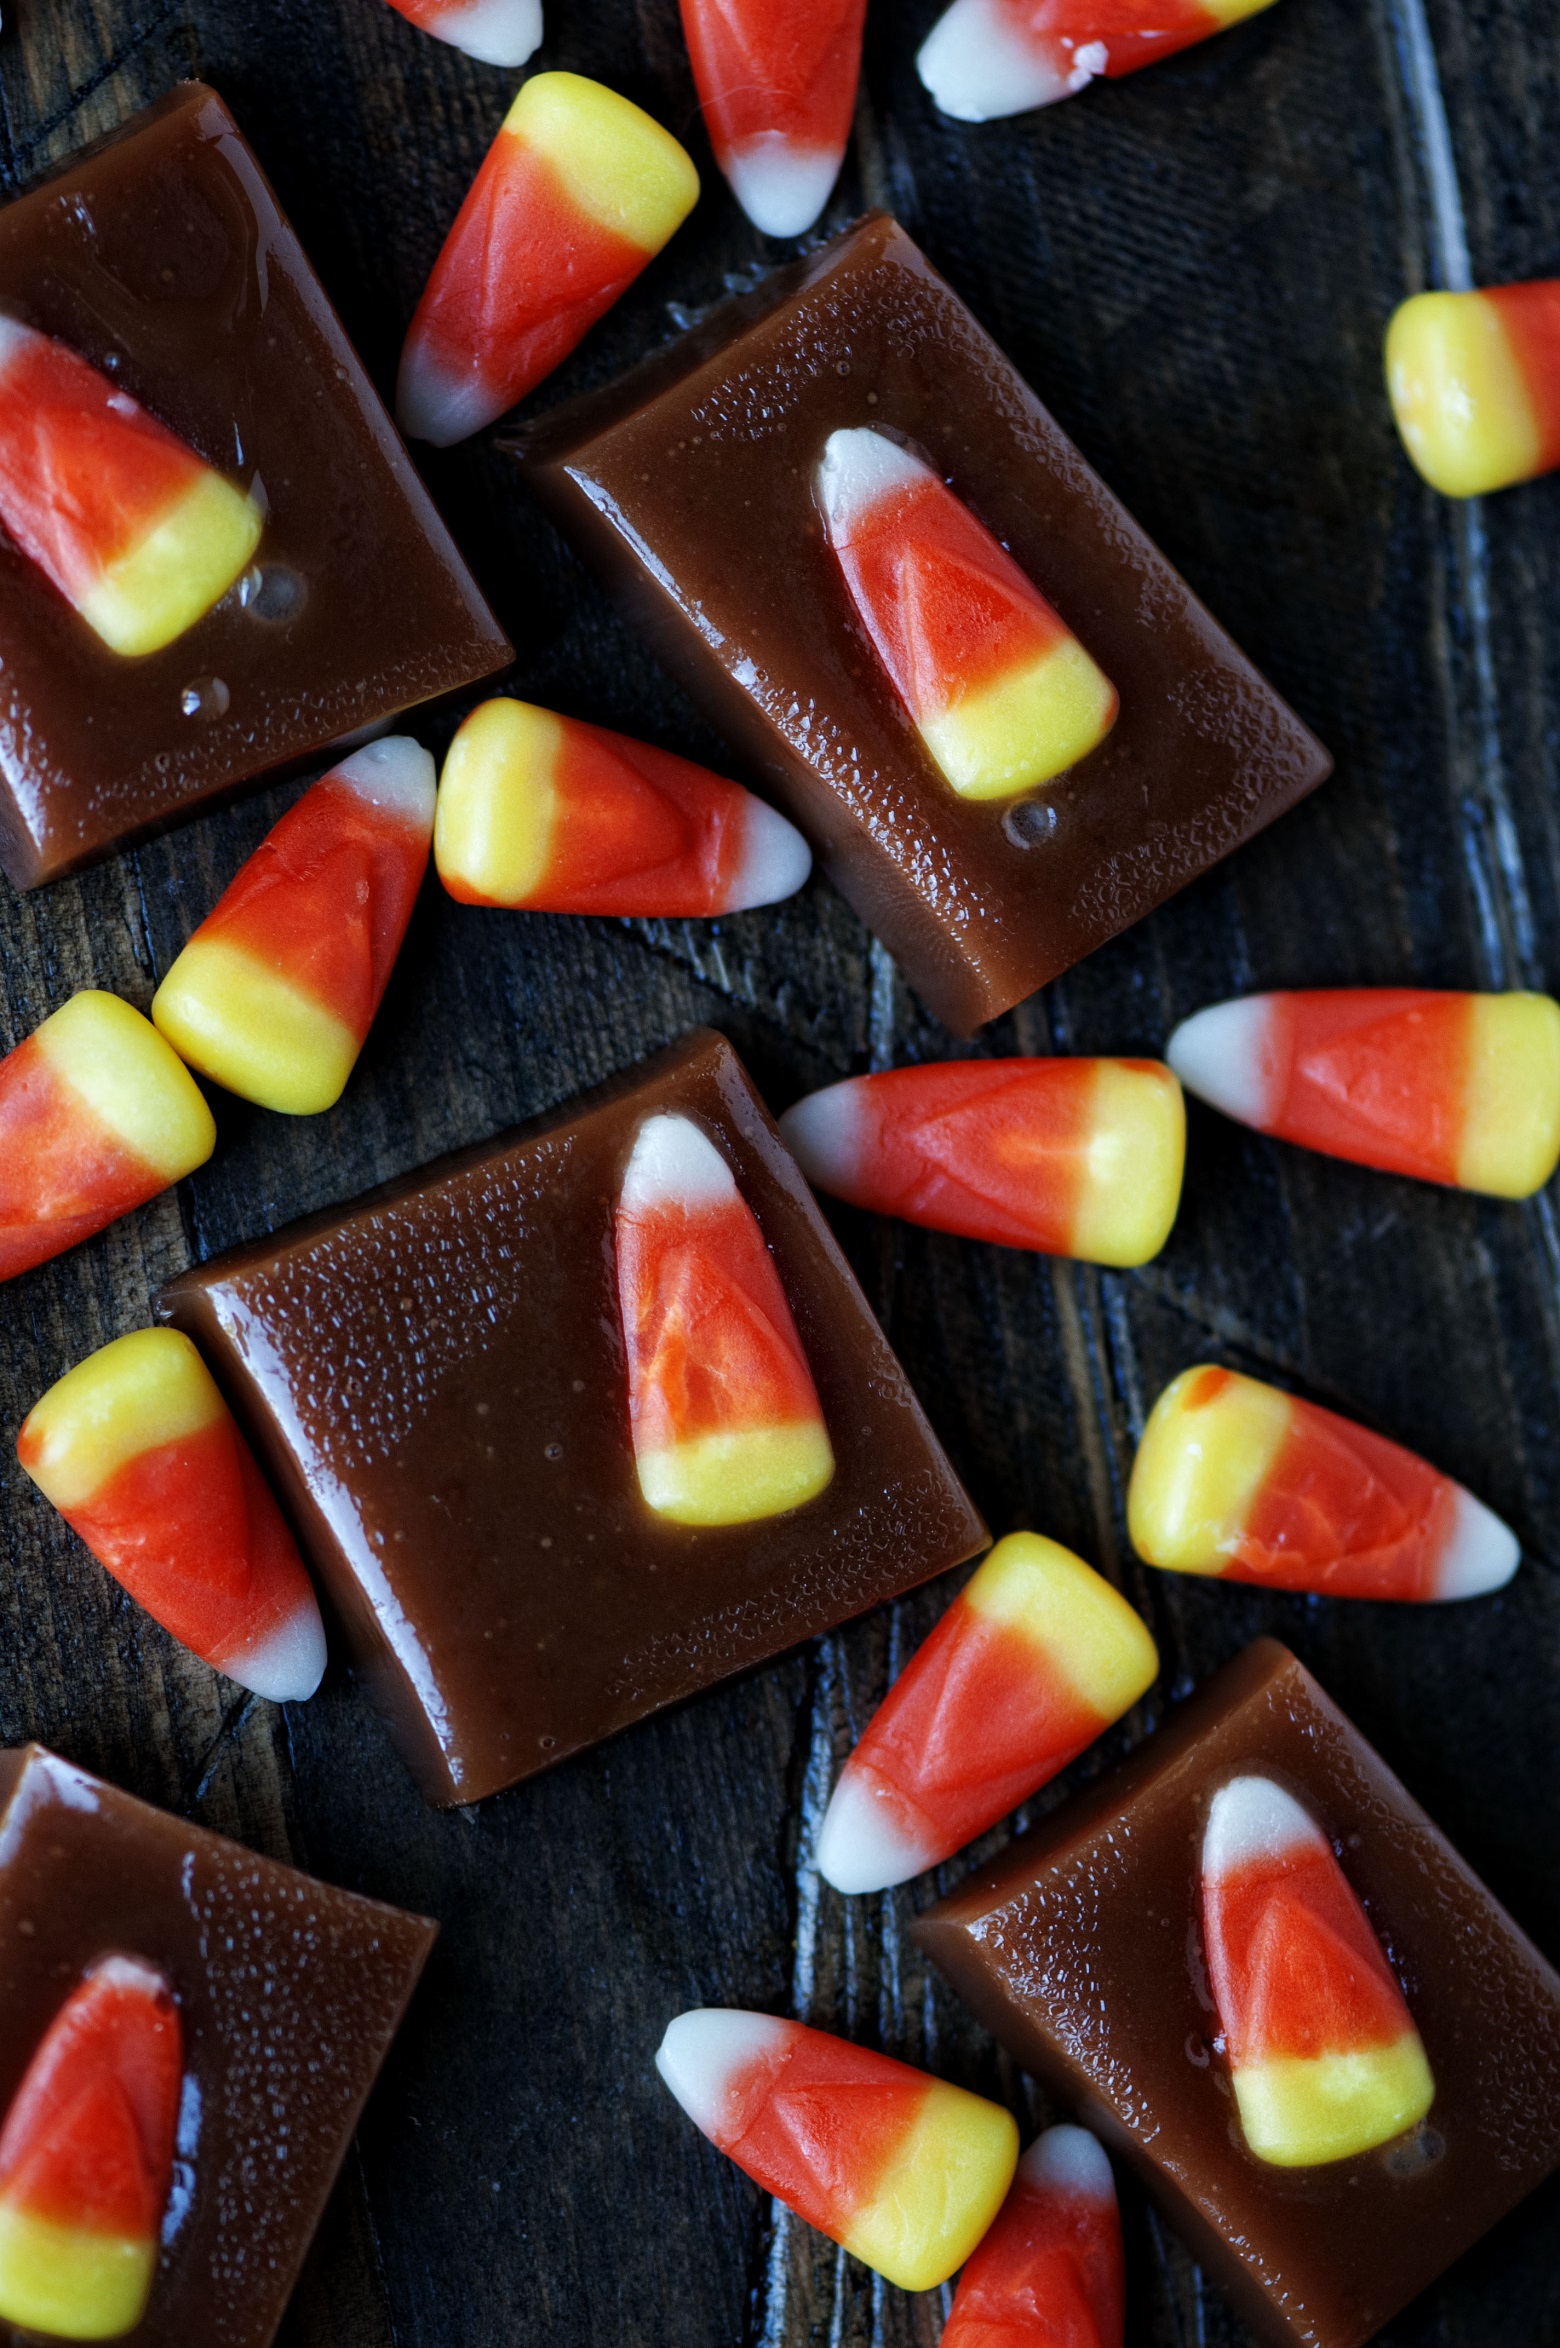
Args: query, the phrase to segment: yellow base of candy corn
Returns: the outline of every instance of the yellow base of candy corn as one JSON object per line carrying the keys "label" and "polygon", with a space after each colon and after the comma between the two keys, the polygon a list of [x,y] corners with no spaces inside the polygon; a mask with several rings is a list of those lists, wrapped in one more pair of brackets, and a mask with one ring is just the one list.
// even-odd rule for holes
{"label": "yellow base of candy corn", "polygon": [[989,2228],[1010,2187],[1018,2156],[1018,2132],[1011,2114],[988,2101],[940,2081],[931,2082],[907,2140],[877,2184],[870,2202],[857,2211],[841,2237],[845,2248],[899,2287],[912,2290],[934,2289],[960,2267]]}
{"label": "yellow base of candy corn", "polygon": [[21,1431],[18,1448],[27,1471],[54,1506],[65,1512],[89,1503],[119,1469],[148,1450],[192,1436],[225,1416],[225,1405],[192,1340],[169,1328],[136,1331],[99,1349],[63,1376],[36,1402]]}
{"label": "yellow base of candy corn", "polygon": [[1430,485],[1448,496],[1468,498],[1527,479],[1539,469],[1542,442],[1527,388],[1496,307],[1477,292],[1433,292],[1414,296],[1397,309],[1388,327],[1385,352],[1388,389],[1397,426],[1413,464]]}
{"label": "yellow base of candy corn", "polygon": [[651,1510],[676,1522],[712,1526],[751,1522],[796,1509],[825,1489],[833,1477],[835,1462],[828,1435],[820,1421],[812,1421],[728,1433],[714,1432],[662,1450],[636,1454],[641,1493]]}
{"label": "yellow base of candy corn", "polygon": [[113,652],[129,657],[144,656],[162,648],[184,633],[222,597],[248,566],[262,535],[262,516],[252,501],[217,474],[207,469],[170,511],[135,547],[106,569],[96,584],[78,602],[81,615]]}
{"label": "yellow base of candy corn", "polygon": [[1560,1160],[1560,1006],[1550,997],[1526,992],[1476,998],[1473,1004],[1465,1136],[1458,1158],[1457,1180],[1466,1189],[1509,1198],[1529,1197],[1548,1181]]}
{"label": "yellow base of candy corn", "polygon": [[357,1037],[324,1007],[239,946],[197,935],[181,952],[154,998],[151,1014],[159,1030],[190,1065],[237,1095],[282,1113],[301,1115],[326,1111],[341,1097],[360,1048]]}
{"label": "yellow base of candy corn", "polygon": [[557,793],[552,780],[563,741],[562,722],[551,713],[515,699],[498,698],[481,705],[466,718],[453,739],[441,774],[434,834],[434,859],[440,878],[452,894],[504,906],[522,907],[537,890],[548,868],[557,813]]}
{"label": "yellow base of candy corn", "polygon": [[155,2269],[156,2245],[60,2224],[0,2206],[0,2321],[67,2340],[110,2340],[132,2329],[144,2312]]}
{"label": "yellow base of candy corn", "polygon": [[1185,1162],[1185,1106],[1179,1082],[1165,1069],[1134,1069],[1109,1060],[1097,1064],[1090,1109],[1092,1130],[1069,1252],[1082,1260],[1118,1267],[1140,1266],[1158,1254],[1168,1238],[1179,1207]]}
{"label": "yellow base of candy corn", "polygon": [[581,213],[651,254],[658,252],[690,212],[700,192],[696,169],[679,142],[636,105],[600,84],[569,72],[548,72],[526,81],[505,119],[504,129],[547,159]]}
{"label": "yellow base of candy corn", "polygon": [[91,988],[78,993],[35,1032],[34,1042],[52,1070],[83,1102],[94,1119],[169,1185],[209,1159],[217,1136],[210,1110],[184,1065],[148,1020],[118,997]]}
{"label": "yellow base of candy corn", "polygon": [[1134,1463],[1128,1491],[1128,1533],[1139,1556],[1152,1565],[1180,1572],[1216,1575],[1226,1570],[1252,1505],[1290,1429],[1292,1405],[1278,1389],[1231,1373],[1211,1401],[1198,1405],[1199,1382],[1211,1375],[1204,1366],[1183,1372],[1160,1396],[1147,1422]]}
{"label": "yellow base of candy corn", "polygon": [[1061,1544],[1032,1533],[1016,1533],[999,1542],[964,1588],[963,1603],[983,1618],[1028,1639],[1103,1723],[1116,1719],[1144,1692],[1159,1671],[1156,1645],[1138,1614],[1110,1584]]}
{"label": "yellow base of candy corn", "polygon": [[970,799],[1005,798],[1036,786],[1077,763],[1110,732],[1118,705],[1114,688],[1080,644],[1068,636],[1020,671],[964,698],[934,719],[923,720],[918,728],[931,755],[956,794]]}
{"label": "yellow base of candy corn", "polygon": [[1218,27],[1223,30],[1274,4],[1276,0],[1201,0],[1201,4]]}
{"label": "yellow base of candy corn", "polygon": [[1434,2082],[1420,2037],[1413,2031],[1389,2047],[1311,2057],[1279,2057],[1233,2072],[1233,2082],[1243,2133],[1251,2153],[1270,2165],[1293,2167],[1321,2165],[1354,2156],[1391,2141],[1426,2116],[1435,2096]]}

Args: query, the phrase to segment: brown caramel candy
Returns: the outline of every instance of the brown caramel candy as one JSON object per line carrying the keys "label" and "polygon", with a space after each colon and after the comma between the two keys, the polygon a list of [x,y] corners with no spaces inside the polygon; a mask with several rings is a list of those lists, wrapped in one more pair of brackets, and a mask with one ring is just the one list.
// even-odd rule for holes
{"label": "brown caramel candy", "polygon": [[[196,1339],[270,1466],[367,1684],[430,1799],[449,1804],[483,1797],[963,1561],[988,1538],[740,1061],[720,1036],[701,1030],[551,1118],[414,1173],[351,1205],[247,1246],[171,1282],[159,1309]],[[690,1117],[725,1159],[768,1247],[813,1378],[836,1464],[831,1481],[806,1505],[752,1523],[716,1526],[675,1523],[647,1507],[635,1472],[614,1254],[614,1208],[639,1127],[657,1111]]]}
{"label": "brown caramel candy", "polygon": [[304,760],[349,734],[491,674],[511,658],[510,649],[422,486],[257,162],[220,97],[199,82],[186,84],[0,211],[0,311],[65,343],[267,509],[254,566],[218,604],[162,650],[131,659],[111,652],[27,556],[0,533],[0,866],[19,889],[51,880],[269,770]]}
{"label": "brown caramel candy", "polygon": [[146,2312],[127,2339],[137,2348],[269,2348],[367,2097],[396,2032],[438,1930],[429,1920],[332,1887],[132,1798],[35,1744],[0,1753],[0,2116],[7,2110],[43,2036],[88,1967],[108,1953],[141,1958],[166,1975],[179,2001],[185,2068],[171,2192],[163,2217],[161,2253]]}
{"label": "brown caramel candy", "polygon": [[[826,871],[940,1018],[960,1032],[995,1017],[1169,897],[1323,781],[1332,763],[1095,475],[1000,351],[892,218],[876,213],[714,316],[608,390],[557,409],[514,445],[533,488],[621,594],[661,652],[814,842]],[[1117,721],[1098,748],[1037,792],[1009,801],[960,799],[942,777],[862,629],[824,532],[814,482],[830,434],[863,425],[907,442],[927,458],[1057,610],[1121,696]]]}
{"label": "brown caramel candy", "polygon": [[[1139,1750],[920,1919],[913,1934],[1009,2052],[1122,2154],[1257,2335],[1281,2348],[1356,2348],[1560,2164],[1560,1979],[1301,1664],[1275,1640],[1262,1639],[1214,1676]],[[1222,1784],[1249,1773],[1276,1779],[1323,1828],[1405,1988],[1437,2093],[1422,2126],[1378,2150],[1312,2168],[1269,2167],[1246,2149],[1221,2051],[1200,1941],[1200,1856],[1208,1805]]]}

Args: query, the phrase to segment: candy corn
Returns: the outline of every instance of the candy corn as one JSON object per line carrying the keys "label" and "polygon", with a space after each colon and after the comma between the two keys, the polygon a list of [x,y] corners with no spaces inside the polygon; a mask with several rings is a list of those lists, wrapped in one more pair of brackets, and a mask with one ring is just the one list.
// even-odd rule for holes
{"label": "candy corn", "polygon": [[972,513],[918,456],[870,428],[855,428],[831,434],[818,473],[818,492],[829,541],[838,558],[856,613],[933,761],[959,796],[980,799],[1007,798],[1050,779],[1086,756],[1110,732],[1119,707],[1116,691],[1046,600]]}
{"label": "candy corn", "polygon": [[524,84],[478,173],[430,275],[405,341],[397,389],[397,413],[407,434],[443,446],[461,440],[501,415],[556,366],[666,243],[698,199],[698,178],[682,146],[637,107],[598,84],[567,72],[538,74]]}
{"label": "candy corn", "polygon": [[954,0],[921,47],[917,61],[921,79],[941,111],[957,119],[980,122],[1044,106],[1080,91],[1099,76],[1118,78],[1206,38],[1271,5],[1271,0]]}
{"label": "candy corn", "polygon": [[421,30],[455,47],[480,62],[513,68],[526,61],[540,44],[543,30],[541,0],[390,0],[391,6]]}
{"label": "candy corn", "polygon": [[116,997],[84,989],[0,1061],[0,1280],[8,1279],[66,1250],[181,1179],[211,1157],[216,1127],[197,1085],[147,1019]]}
{"label": "candy corn", "polygon": [[1386,337],[1387,382],[1395,420],[1410,458],[1430,485],[1449,496],[1474,496],[1522,481],[1560,465],[1560,278],[1465,292],[1430,292],[1410,298],[1394,313]]}
{"label": "candy corn", "polygon": [[1137,1700],[1157,1674],[1156,1645],[1136,1612],[1111,1586],[1066,1548],[1034,1534],[1019,1532],[998,1543],[901,1674],[860,1739],[835,1788],[818,1841],[816,1864],[826,1879],[847,1893],[879,1891],[943,1861],[1048,1782]]}
{"label": "candy corn", "polygon": [[1139,1556],[1160,1568],[1335,1596],[1408,1601],[1454,1600],[1482,1595],[1508,1582],[1521,1554],[1511,1530],[1461,1486],[1399,1446],[1331,1412],[1232,1371],[1202,1365],[1182,1373],[1159,1397],[1145,1428],[1128,1487],[1128,1527]]}
{"label": "candy corn", "polygon": [[726,1162],[704,1132],[686,1117],[659,1113],[641,1125],[623,1180],[615,1220],[617,1282],[626,1348],[630,1418],[639,1485],[647,1507],[680,1523],[738,1524],[796,1509],[831,1481],[835,1461],[811,1374],[774,1263]]}
{"label": "candy corn", "polygon": [[25,1419],[16,1449],[23,1468],[111,1574],[175,1638],[240,1684],[279,1703],[312,1695],[324,1671],[325,1643],[319,1608],[289,1531],[220,1393],[190,1339],[168,1328],[125,1335],[88,1357],[51,1387]]}
{"label": "candy corn", "polygon": [[1223,1785],[1210,1805],[1202,1852],[1202,1905],[1207,1964],[1244,2137],[1256,2158],[1285,2168],[1343,2160],[1390,2141],[1423,2119],[1436,2091],[1421,2039],[1370,1923],[1318,1824],[1289,1792],[1267,1777],[1245,1775]]}
{"label": "candy corn", "polygon": [[0,314],[0,523],[109,649],[125,657],[152,654],[182,635],[220,599],[248,567],[262,533],[260,509],[131,398],[64,344]]}
{"label": "candy corn", "polygon": [[791,0],[780,10],[769,0],[681,0],[681,15],[699,98],[719,166],[751,221],[769,236],[788,237],[803,234],[823,209],[839,171],[850,133],[859,74],[865,0]]}
{"label": "candy corn", "polygon": [[1528,993],[1485,995],[1417,990],[1365,989],[1259,995],[1212,1006],[1184,1022],[1171,1037],[1166,1056],[1186,1087],[1239,1121],[1308,1148],[1392,1172],[1510,1198],[1527,1197],[1547,1182],[1560,1158],[1560,1005],[1547,996]]}
{"label": "candy corn", "polygon": [[277,1111],[305,1115],[329,1109],[340,1097],[374,1018],[405,934],[428,858],[435,813],[435,771],[427,753],[407,737],[390,737],[360,749],[316,783],[273,828],[178,956],[153,999],[152,1017],[163,1034],[188,1063],[232,1092]]}
{"label": "candy corn", "polygon": [[1184,1105],[1176,1078],[1155,1061],[1007,1059],[926,1065],[847,1080],[801,1100],[779,1120],[786,1143],[814,1186],[864,1208],[963,1236],[1120,1266],[1142,1265],[1163,1247],[1178,1209],[1184,1160]]}
{"label": "candy corn", "polygon": [[704,2008],[683,2014],[670,2025],[655,2058],[660,2075],[686,2113],[711,2141],[786,2206],[894,2283],[915,2290],[934,2288],[961,2264],[991,2224],[1012,2179],[1017,2155],[1017,2127],[1007,2111],[889,2058],[796,2023],[755,2013]]}
{"label": "candy corn", "polygon": [[172,1988],[163,1974],[136,1958],[109,1954],[94,1964],[63,2004],[32,2056],[0,2133],[0,2320],[28,2331],[71,2340],[113,2339],[140,2324],[155,2275],[162,2219],[171,2184],[183,2060],[181,2021]]}
{"label": "candy corn", "polygon": [[964,2268],[940,2348],[1122,2348],[1125,2328],[1125,2278],[1120,2216],[1109,2162],[1097,2139],[1083,2128],[1062,2124],[1046,2130],[1022,2157],[1002,2212]]}
{"label": "candy corn", "polygon": [[508,698],[485,702],[466,719],[451,744],[440,783],[434,844],[436,866],[448,892],[463,902],[561,912],[672,917],[717,915],[775,902],[796,892],[810,872],[811,853],[796,828],[755,796],[690,761],[603,729]]}

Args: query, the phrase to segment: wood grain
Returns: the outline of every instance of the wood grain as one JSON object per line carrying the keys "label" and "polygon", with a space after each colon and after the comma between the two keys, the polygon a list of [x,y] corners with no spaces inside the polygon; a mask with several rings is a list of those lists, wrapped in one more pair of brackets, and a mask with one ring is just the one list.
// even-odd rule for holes
{"label": "wood grain", "polygon": [[[861,2036],[1045,2117],[1036,2098],[905,1945],[904,1921],[933,1886],[849,1904],[818,1883],[808,1852],[833,1769],[948,1592],[921,1594],[469,1816],[429,1813],[339,1670],[313,1704],[281,1714],[214,1679],[119,1596],[11,1464],[14,1427],[39,1391],[91,1345],[147,1321],[149,1294],[173,1269],[561,1099],[701,1018],[730,1033],[777,1108],[818,1080],[951,1049],[842,905],[817,883],[794,905],[717,924],[611,924],[479,914],[428,892],[364,1060],[338,1112],[301,1124],[225,1104],[217,1159],[176,1195],[0,1293],[0,1735],[36,1734],[127,1786],[342,1882],[440,1915],[446,1931],[285,2328],[290,2348],[932,2348],[943,2298],[899,2295],[762,2200],[680,2120],[649,2067],[664,2021],[691,2001],[773,2006]],[[1556,984],[1560,881],[1560,477],[1457,511],[1419,487],[1394,445],[1379,378],[1379,335],[1394,301],[1418,285],[1560,272],[1560,53],[1547,0],[1295,0],[1146,74],[1041,116],[972,131],[936,119],[912,72],[936,0],[873,9],[854,154],[826,226],[873,200],[895,208],[1150,531],[1338,755],[1337,779],[1273,833],[990,1032],[983,1049],[1157,1051],[1175,1018],[1243,987],[1343,983]],[[1194,1110],[1186,1208],[1163,1258],[1136,1275],[1045,1263],[840,1214],[839,1230],[938,1427],[994,1528],[1035,1524],[1094,1557],[1146,1611],[1166,1656],[1160,1688],[1071,1775],[1077,1781],[1149,1729],[1167,1701],[1260,1628],[1289,1639],[1550,1953],[1560,1949],[1560,1262],[1553,1197],[1520,1208],[1438,1194],[1267,1144]],[[381,387],[428,265],[518,78],[471,65],[371,0],[15,0],[0,47],[0,179],[9,190],[197,68],[234,104]],[[1269,1372],[1424,1449],[1516,1523],[1528,1557],[1510,1593],[1448,1618],[1209,1588],[1145,1574],[1124,1542],[1122,1487],[1144,1408],[1169,1374],[1202,1355]],[[488,450],[429,456],[425,475],[520,650],[520,691],[720,763],[713,740]],[[297,788],[257,796],[32,899],[0,898],[0,1045],[90,980],[143,1005],[182,939]],[[1551,2188],[1389,2329],[1396,2348],[1513,2348],[1560,2340]],[[537,400],[607,377],[775,259],[710,174],[695,220]],[[598,75],[647,105],[706,158],[671,0],[551,0],[544,62]],[[1131,2202],[1132,2341],[1230,2348],[1244,2337],[1174,2241]]]}

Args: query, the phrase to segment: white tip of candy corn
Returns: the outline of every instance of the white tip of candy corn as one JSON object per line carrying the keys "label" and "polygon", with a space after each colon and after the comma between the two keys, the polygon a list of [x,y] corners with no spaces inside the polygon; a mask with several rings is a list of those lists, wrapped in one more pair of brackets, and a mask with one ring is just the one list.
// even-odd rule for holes
{"label": "white tip of candy corn", "polygon": [[1455,1520],[1438,1568],[1434,1597],[1441,1602],[1475,1597],[1503,1587],[1515,1573],[1522,1552],[1517,1537],[1504,1522],[1469,1492],[1457,1487]]}
{"label": "white tip of candy corn", "polygon": [[905,1881],[924,1870],[935,1856],[909,1842],[874,1789],[872,1780],[864,1770],[846,1770],[836,1786],[819,1833],[815,1856],[816,1869],[834,1888],[848,1895],[876,1892]]}
{"label": "white tip of candy corn", "polygon": [[696,2008],[677,2017],[669,2026],[654,2059],[660,2076],[687,2115],[704,2134],[718,2143],[728,2131],[731,2088],[746,2068],[781,2050],[790,2025],[775,2017],[738,2010]]}
{"label": "white tip of candy corn", "polygon": [[1015,34],[996,0],[954,0],[922,45],[916,60],[920,78],[940,111],[958,120],[984,122],[1043,106],[1081,90],[1106,64],[1103,44],[1095,43],[1077,52],[1074,64],[1064,73],[1039,47]]}
{"label": "white tip of candy corn", "polygon": [[1210,1807],[1203,1842],[1202,1873],[1217,1882],[1250,1862],[1276,1859],[1290,1849],[1326,1844],[1319,1826],[1297,1800],[1270,1778],[1246,1775],[1229,1781],[1215,1796]]}
{"label": "white tip of candy corn", "polygon": [[1058,2124],[1041,2133],[1019,2161],[1017,2178],[1033,2186],[1099,2202],[1115,2202],[1115,2186],[1109,2160],[1099,2140],[1086,2129],[1070,2124]]}
{"label": "white tip of candy corn", "polygon": [[856,519],[889,493],[924,480],[931,469],[903,446],[867,426],[834,431],[826,444],[817,475],[818,496],[831,537],[850,528]]}
{"label": "white tip of candy corn", "polygon": [[515,67],[525,62],[541,43],[543,29],[541,0],[466,0],[466,4],[450,6],[427,24],[426,30],[478,61],[501,67]]}
{"label": "white tip of candy corn", "polygon": [[623,1180],[620,1199],[623,1212],[640,1215],[669,1204],[690,1211],[724,1204],[737,1194],[731,1170],[708,1137],[686,1117],[660,1113],[647,1119],[639,1130]]}
{"label": "white tip of candy corn", "polygon": [[842,157],[834,151],[797,146],[782,133],[769,133],[742,151],[728,154],[723,161],[725,176],[745,214],[765,235],[783,239],[800,235],[810,228],[826,204],[839,172]]}
{"label": "white tip of candy corn", "polygon": [[496,402],[479,377],[472,373],[450,374],[424,344],[408,342],[403,350],[397,382],[396,415],[405,436],[441,447],[453,445],[493,422],[509,403],[502,399]]}
{"label": "white tip of candy corn", "polygon": [[348,784],[373,806],[431,836],[437,800],[437,774],[430,754],[411,737],[389,735],[355,751],[333,770],[337,779]]}
{"label": "white tip of candy corn", "polygon": [[1272,1010],[1270,997],[1258,995],[1214,1005],[1192,1016],[1177,1027],[1166,1045],[1166,1060],[1187,1090],[1234,1119],[1261,1128],[1276,1111],[1269,1041]]}
{"label": "white tip of candy corn", "polygon": [[235,1682],[272,1702],[303,1701],[315,1693],[323,1676],[327,1657],[325,1632],[318,1607],[311,1598],[309,1605],[297,1607],[291,1617],[263,1643],[222,1662],[220,1666]]}
{"label": "white tip of candy corn", "polygon": [[849,1192],[855,1181],[860,1163],[862,1126],[860,1080],[850,1079],[805,1097],[786,1110],[779,1119],[780,1134],[809,1182],[825,1192]]}
{"label": "white tip of candy corn", "polygon": [[810,847],[795,826],[763,801],[754,797],[747,809],[742,862],[734,877],[726,910],[735,912],[782,901],[797,892],[808,878],[812,863]]}

